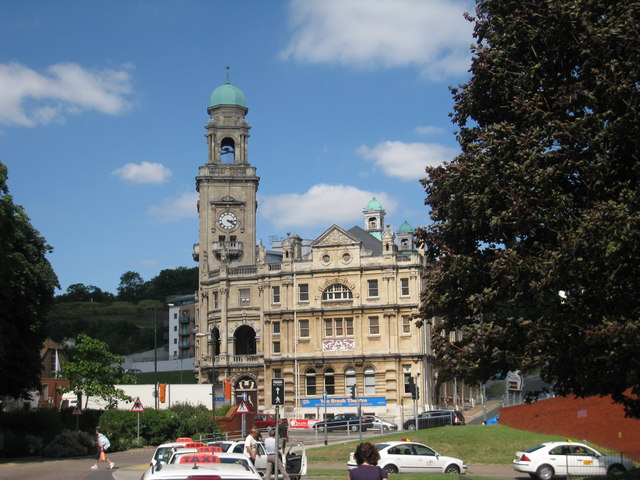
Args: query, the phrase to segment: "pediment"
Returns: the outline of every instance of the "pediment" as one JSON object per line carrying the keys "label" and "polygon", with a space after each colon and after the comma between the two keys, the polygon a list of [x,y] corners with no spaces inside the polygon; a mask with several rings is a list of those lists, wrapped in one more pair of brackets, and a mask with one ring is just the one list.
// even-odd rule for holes
{"label": "pediment", "polygon": [[238,205],[242,205],[245,203],[241,201],[236,199],[230,195],[227,194],[218,200],[213,201],[209,202],[213,205],[224,206]]}
{"label": "pediment", "polygon": [[330,246],[345,246],[360,245],[361,241],[357,238],[351,235],[346,231],[337,225],[333,225],[322,234],[312,243],[312,247],[316,247],[321,246],[325,247]]}

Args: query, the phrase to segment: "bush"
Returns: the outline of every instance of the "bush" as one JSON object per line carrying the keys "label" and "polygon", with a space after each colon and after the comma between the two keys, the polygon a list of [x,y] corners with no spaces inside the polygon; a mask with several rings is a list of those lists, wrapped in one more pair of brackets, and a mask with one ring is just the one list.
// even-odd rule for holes
{"label": "bush", "polygon": [[44,448],[42,454],[44,457],[51,458],[76,457],[90,455],[96,453],[96,441],[95,436],[85,432],[65,431],[57,436]]}

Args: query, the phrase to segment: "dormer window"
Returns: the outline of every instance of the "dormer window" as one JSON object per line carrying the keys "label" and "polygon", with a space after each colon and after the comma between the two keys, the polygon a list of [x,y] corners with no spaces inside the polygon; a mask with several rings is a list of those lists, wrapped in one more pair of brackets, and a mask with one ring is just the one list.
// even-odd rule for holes
{"label": "dormer window", "polygon": [[348,287],[342,284],[333,284],[328,287],[323,293],[322,298],[323,301],[328,300],[341,300],[352,299],[353,297],[352,293]]}

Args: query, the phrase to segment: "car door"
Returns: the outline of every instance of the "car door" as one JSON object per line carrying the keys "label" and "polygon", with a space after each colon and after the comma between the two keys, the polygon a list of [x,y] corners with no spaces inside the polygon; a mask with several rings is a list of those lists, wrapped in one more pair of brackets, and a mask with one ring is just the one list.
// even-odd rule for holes
{"label": "car door", "polygon": [[267,464],[267,457],[266,452],[262,443],[256,443],[257,451],[257,455],[255,461],[255,466],[258,471],[263,473],[266,472]]}
{"label": "car door", "polygon": [[413,455],[415,458],[415,462],[417,466],[415,472],[434,473],[441,471],[441,465],[439,464],[439,460],[434,451],[424,445],[418,444],[412,444]]}
{"label": "car door", "polygon": [[546,459],[542,459],[542,463],[549,463],[553,468],[557,476],[567,476],[568,456],[570,450],[568,445],[560,445],[555,447],[550,450]]}
{"label": "car door", "polygon": [[384,464],[394,464],[398,469],[399,473],[412,473],[419,472],[419,464],[410,443],[397,445],[389,449],[387,453],[387,460]]}
{"label": "car door", "polygon": [[601,465],[600,459],[598,453],[591,449],[585,446],[573,445],[568,447],[567,463],[568,475],[581,477],[593,475],[606,475],[606,470],[604,465]]}

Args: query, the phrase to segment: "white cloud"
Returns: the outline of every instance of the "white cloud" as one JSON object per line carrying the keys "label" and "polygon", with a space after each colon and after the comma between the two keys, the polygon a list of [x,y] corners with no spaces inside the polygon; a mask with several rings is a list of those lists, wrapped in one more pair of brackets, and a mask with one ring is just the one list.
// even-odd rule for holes
{"label": "white cloud", "polygon": [[445,131],[444,129],[440,127],[428,126],[419,126],[414,130],[417,134],[426,136],[443,134]]}
{"label": "white cloud", "polygon": [[126,70],[112,70],[90,71],[75,63],[63,63],[50,66],[45,73],[40,73],[18,63],[0,64],[0,124],[31,127],[57,122],[64,123],[68,115],[77,115],[86,111],[94,110],[109,115],[116,115],[128,110],[131,105],[126,97],[133,92],[130,75]]}
{"label": "white cloud", "polygon": [[386,175],[408,181],[421,179],[425,177],[425,167],[430,166],[436,166],[441,164],[445,161],[450,161],[458,154],[456,149],[437,144],[425,143],[407,143],[396,141],[387,141],[376,145],[372,150],[362,145],[357,152],[364,158],[373,162],[383,170]]}
{"label": "white cloud", "polygon": [[445,77],[467,73],[470,64],[473,24],[463,18],[464,12],[474,12],[474,2],[470,0],[326,0],[320,1],[292,0],[290,6],[293,35],[288,45],[281,53],[282,58],[311,63],[325,63],[364,67],[395,67],[416,65],[426,79],[439,80]]}
{"label": "white cloud", "polygon": [[198,192],[192,193],[185,193],[178,197],[165,200],[161,205],[157,205],[151,206],[148,210],[149,215],[157,218],[160,222],[164,223],[176,221],[188,218],[197,218],[197,210]]}
{"label": "white cloud", "polygon": [[134,183],[142,184],[143,183],[150,183],[159,184],[163,183],[172,175],[172,171],[159,163],[145,162],[139,164],[129,163],[120,168],[113,171],[112,173],[124,180]]}
{"label": "white cloud", "polygon": [[352,186],[344,185],[335,185],[319,184],[310,188],[307,192],[300,194],[295,193],[261,197],[260,212],[273,223],[275,227],[281,230],[299,228],[328,227],[334,223],[340,225],[349,222],[354,222],[359,225],[362,223],[362,210],[374,196],[379,200],[388,214],[394,211],[397,207],[397,201],[385,193],[365,191]]}

